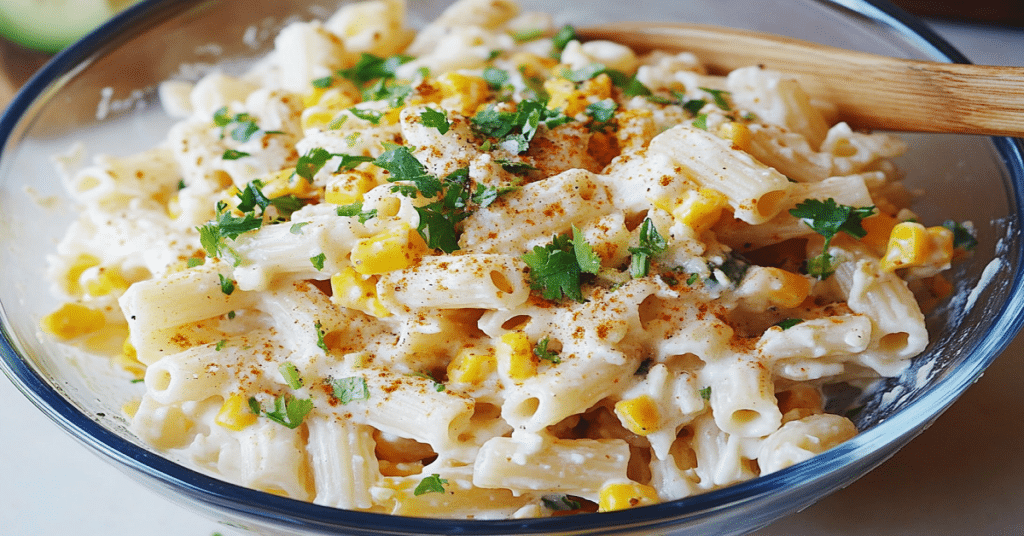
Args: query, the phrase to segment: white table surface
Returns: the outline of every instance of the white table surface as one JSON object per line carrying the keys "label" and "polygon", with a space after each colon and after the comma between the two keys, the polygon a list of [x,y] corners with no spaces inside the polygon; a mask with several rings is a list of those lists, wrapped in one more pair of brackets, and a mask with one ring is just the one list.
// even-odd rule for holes
{"label": "white table surface", "polygon": [[[1001,536],[1024,535],[1024,336],[1018,336],[978,383],[947,411],[934,425],[875,471],[805,510],[755,533],[760,536],[843,535],[986,535]],[[0,381],[0,536],[169,536],[243,536],[237,530],[206,519],[172,503],[135,482],[76,442],[40,413],[3,377]],[[1024,31],[934,22],[933,27],[976,63],[1024,66]]]}

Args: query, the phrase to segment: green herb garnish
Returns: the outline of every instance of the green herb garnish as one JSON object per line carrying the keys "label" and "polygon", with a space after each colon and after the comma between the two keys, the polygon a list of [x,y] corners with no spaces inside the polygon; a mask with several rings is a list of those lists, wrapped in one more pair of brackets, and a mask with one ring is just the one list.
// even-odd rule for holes
{"label": "green herb garnish", "polygon": [[651,220],[647,218],[642,223],[639,230],[639,246],[634,248],[629,248],[631,255],[631,260],[629,269],[631,277],[636,278],[645,277],[648,273],[650,269],[651,257],[655,256],[664,252],[668,246],[667,241],[658,233],[657,229]]}
{"label": "green herb garnish", "polygon": [[435,473],[422,479],[415,489],[413,495],[418,496],[428,493],[443,493],[445,490],[443,485],[448,483],[448,480],[440,478],[440,475]]}
{"label": "green herb garnish", "polygon": [[531,288],[541,291],[542,298],[550,300],[558,300],[566,297],[578,302],[584,302],[581,287],[581,275],[585,273],[596,274],[600,268],[600,260],[578,230],[573,225],[573,238],[560,234],[553,238],[551,243],[545,246],[535,246],[531,252],[524,254],[521,258],[530,268]]}
{"label": "green herb garnish", "polygon": [[855,207],[844,205],[839,205],[833,198],[829,198],[824,201],[813,199],[807,199],[789,211],[789,214],[801,220],[817,233],[826,239],[821,254],[807,260],[807,272],[821,280],[825,279],[835,271],[835,261],[828,251],[832,239],[840,232],[844,232],[855,238],[862,238],[867,234],[862,225],[863,219],[874,214],[875,206]]}
{"label": "green herb garnish", "polygon": [[332,390],[332,395],[340,403],[344,405],[353,402],[365,400],[369,399],[369,392],[366,380],[362,377],[355,376],[328,380]]}
{"label": "green herb garnish", "polygon": [[304,418],[313,409],[313,403],[311,399],[300,399],[284,395],[275,397],[273,409],[269,411],[263,409],[258,400],[254,397],[250,397],[248,401],[251,411],[257,415],[262,415],[273,421],[283,425],[291,429],[294,429],[301,425]]}

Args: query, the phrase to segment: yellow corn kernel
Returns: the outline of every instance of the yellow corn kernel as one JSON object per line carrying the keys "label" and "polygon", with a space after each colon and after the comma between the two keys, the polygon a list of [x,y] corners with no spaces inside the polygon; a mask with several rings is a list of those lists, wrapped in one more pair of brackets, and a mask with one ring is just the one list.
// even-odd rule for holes
{"label": "yellow corn kernel", "polygon": [[890,234],[899,221],[895,217],[883,212],[879,212],[862,220],[862,226],[866,232],[866,235],[860,239],[860,242],[873,249],[877,254],[882,255],[886,250]]}
{"label": "yellow corn kernel", "polygon": [[140,400],[132,400],[122,405],[121,410],[124,415],[130,418],[134,418],[135,414],[137,413],[140,406]]}
{"label": "yellow corn kernel", "polygon": [[451,109],[463,115],[472,115],[480,105],[490,99],[490,89],[488,83],[482,77],[462,74],[454,72],[447,72],[437,78],[437,82],[443,96],[442,106],[447,109]]}
{"label": "yellow corn kernel", "polygon": [[645,436],[657,431],[660,427],[661,417],[656,402],[648,395],[642,395],[636,398],[625,400],[621,400],[615,403],[614,410],[627,429],[640,436]]}
{"label": "yellow corn kernel", "polygon": [[145,375],[146,365],[140,362],[137,357],[137,352],[135,348],[131,343],[129,338],[125,338],[122,344],[122,352],[115,357],[115,362],[136,377],[141,379]]}
{"label": "yellow corn kernel", "polygon": [[69,268],[66,274],[66,282],[68,293],[74,296],[81,296],[83,292],[80,282],[80,279],[83,272],[91,267],[99,265],[100,259],[93,255],[87,253],[83,253],[78,255]]}
{"label": "yellow corn kernel", "polygon": [[656,504],[660,502],[656,491],[653,487],[629,481],[631,482],[615,482],[604,485],[599,492],[598,512],[604,512],[627,509],[633,507]]}
{"label": "yellow corn kernel", "polygon": [[793,308],[799,306],[809,296],[812,286],[812,281],[807,277],[775,267],[765,267],[760,270],[768,280],[767,285],[769,292],[769,300],[777,305],[786,308]]}
{"label": "yellow corn kernel", "polygon": [[176,220],[180,217],[182,213],[182,209],[179,196],[175,193],[168,201],[166,206],[166,210],[167,214],[172,220]]}
{"label": "yellow corn kernel", "polygon": [[87,293],[92,296],[102,296],[110,294],[121,294],[129,287],[129,283],[123,277],[118,270],[111,268],[100,269],[96,278],[86,281],[85,285]]}
{"label": "yellow corn kernel", "polygon": [[238,394],[233,394],[228,397],[222,405],[215,418],[215,423],[223,427],[233,431],[240,431],[255,423],[258,417],[251,410],[246,399]]}
{"label": "yellow corn kernel", "polygon": [[496,369],[496,360],[493,353],[471,348],[465,348],[459,352],[449,365],[447,369],[448,379],[453,383],[479,384],[486,380]]}
{"label": "yellow corn kernel", "polygon": [[530,78],[542,77],[547,78],[547,72],[558,63],[555,59],[527,52],[519,52],[511,55],[509,59],[524,76]]}
{"label": "yellow corn kernel", "polygon": [[730,140],[734,148],[738,148],[745,151],[750,148],[751,138],[751,133],[748,127],[742,123],[734,122],[728,122],[721,124],[716,134],[723,139]]}
{"label": "yellow corn kernel", "polygon": [[586,95],[581,92],[576,90],[575,84],[571,81],[560,78],[549,78],[543,84],[544,88],[548,93],[550,97],[547,106],[551,110],[561,109],[566,116],[573,117],[584,111],[589,103]]}
{"label": "yellow corn kernel", "polygon": [[55,311],[43,317],[40,322],[42,330],[63,339],[70,339],[98,331],[105,325],[105,317],[102,312],[77,303],[65,303]]}
{"label": "yellow corn kernel", "polygon": [[729,204],[726,196],[716,190],[705,188],[687,191],[682,200],[671,212],[676,220],[688,226],[697,233],[704,232],[715,224],[721,216],[723,209]]}
{"label": "yellow corn kernel", "polygon": [[[894,226],[890,234],[885,254],[880,261],[880,266],[883,271],[891,272],[897,269],[923,265],[927,262],[931,248],[931,239],[929,231],[920,223],[912,222],[902,222]],[[953,251],[950,246],[950,257]]]}
{"label": "yellow corn kernel", "polygon": [[412,265],[427,252],[428,248],[420,235],[406,223],[403,222],[371,237],[357,241],[351,252],[350,258],[356,272],[366,275],[387,273],[392,271],[406,268]]}
{"label": "yellow corn kernel", "polygon": [[365,276],[358,273],[352,267],[347,267],[331,277],[332,296],[330,301],[347,308],[357,310],[378,318],[382,318],[392,315],[379,300],[376,285],[378,278],[374,276]]}
{"label": "yellow corn kernel", "polygon": [[285,168],[262,178],[261,181],[263,185],[261,189],[262,193],[268,198],[272,199],[291,195],[302,198],[308,198],[318,193],[317,188],[306,179],[295,174],[295,168]]}
{"label": "yellow corn kernel", "polygon": [[303,96],[303,101],[302,103],[304,108],[310,108],[319,104],[322,98],[330,88],[328,87],[318,87],[314,86],[311,92]]}
{"label": "yellow corn kernel", "polygon": [[325,187],[325,201],[337,205],[347,205],[362,201],[365,194],[377,185],[373,173],[356,170],[335,175]]}
{"label": "yellow corn kernel", "polygon": [[317,107],[307,109],[302,112],[300,123],[303,130],[314,128],[323,128],[330,124],[337,116],[339,112],[329,109]]}
{"label": "yellow corn kernel", "polygon": [[536,375],[538,364],[538,357],[534,354],[532,345],[527,335],[521,331],[513,331],[502,335],[496,347],[496,361],[498,368],[514,381],[520,382]]}

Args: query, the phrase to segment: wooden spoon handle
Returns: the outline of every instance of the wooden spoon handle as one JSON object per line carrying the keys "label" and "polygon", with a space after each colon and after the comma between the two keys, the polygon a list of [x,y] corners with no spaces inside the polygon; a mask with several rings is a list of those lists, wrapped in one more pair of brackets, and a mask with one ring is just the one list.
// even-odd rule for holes
{"label": "wooden spoon handle", "polygon": [[740,66],[759,65],[793,75],[812,98],[819,98],[835,105],[840,119],[855,128],[915,132],[939,132],[1024,137],[1024,68],[944,63],[901,59],[831,47],[775,35],[703,25],[667,23],[626,22],[577,29],[583,40],[603,39],[616,41],[642,52],[657,49],[675,52],[691,51],[715,74],[723,74]]}

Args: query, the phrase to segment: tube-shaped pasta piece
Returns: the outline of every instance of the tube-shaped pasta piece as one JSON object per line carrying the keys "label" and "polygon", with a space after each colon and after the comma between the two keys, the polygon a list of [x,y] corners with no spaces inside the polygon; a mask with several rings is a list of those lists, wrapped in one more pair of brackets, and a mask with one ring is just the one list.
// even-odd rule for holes
{"label": "tube-shaped pasta piece", "polygon": [[595,501],[602,486],[608,481],[626,479],[626,471],[630,455],[628,443],[620,439],[550,439],[537,437],[535,441],[517,440],[517,438],[497,437],[489,440],[481,447],[477,455],[473,483],[481,488],[506,488],[518,491],[568,492]]}
{"label": "tube-shaped pasta piece", "polygon": [[[354,244],[367,234],[354,218],[340,218],[333,214],[320,215],[307,220],[289,224],[267,225],[254,232],[240,235],[234,244],[234,249],[244,261],[242,265],[234,269],[234,276],[240,290],[264,290],[278,277],[286,276],[296,279],[313,279],[324,280],[348,265],[348,255]],[[319,255],[323,255],[319,268],[314,263]]]}
{"label": "tube-shaped pasta piece", "polygon": [[158,402],[164,404],[202,400],[210,396],[224,392],[224,385],[234,382],[234,366],[241,361],[245,352],[240,346],[228,345],[218,351],[212,344],[189,348],[182,352],[159,359],[148,366],[145,375],[145,379],[148,395]]}
{"label": "tube-shaped pasta piece", "polygon": [[777,171],[762,164],[743,151],[732,149],[730,142],[706,131],[687,125],[678,125],[655,137],[649,145],[649,151],[667,155],[684,170],[684,174],[703,187],[713,189],[725,195],[737,218],[750,224],[760,224],[769,220],[781,211],[789,197],[790,184],[787,178]]}
{"label": "tube-shaped pasta piece", "polygon": [[752,225],[741,220],[721,221],[715,228],[716,234],[721,241],[743,251],[747,251],[774,244],[793,238],[811,236],[815,234],[814,230],[801,220],[789,214],[788,210],[808,199],[825,200],[831,198],[838,204],[856,207],[865,207],[874,205],[862,174],[840,177],[831,177],[820,182],[792,184],[790,191],[789,200],[781,211],[768,222],[763,225]]}
{"label": "tube-shaped pasta piece", "polygon": [[314,503],[343,509],[370,508],[373,504],[370,489],[381,477],[378,462],[374,452],[375,445],[372,427],[327,417],[306,418],[308,437],[306,448],[312,468],[316,493]]}
{"label": "tube-shaped pasta piece", "polygon": [[[494,519],[511,519],[517,511],[527,505],[541,503],[541,493],[516,494],[508,489],[489,489],[473,486],[472,481],[471,466],[459,467],[434,467],[428,466],[422,473],[403,477],[386,477],[372,490],[376,504],[392,515],[423,517],[432,517]],[[420,493],[416,495],[416,490],[426,478],[441,486],[445,492]]]}
{"label": "tube-shaped pasta piece", "polygon": [[[613,207],[608,189],[591,173],[581,169],[571,169],[544,180],[527,184],[517,191],[506,194],[497,202],[476,212],[465,220],[460,246],[467,252],[498,253],[524,252],[534,245],[539,245],[549,242],[552,236],[569,231],[568,222],[593,220],[612,212]],[[509,225],[513,220],[518,224]]]}
{"label": "tube-shaped pasta piece", "polygon": [[447,453],[456,456],[461,445],[460,436],[468,429],[474,410],[474,404],[472,399],[448,390],[437,391],[436,382],[428,378],[406,375],[382,369],[367,368],[354,371],[353,377],[365,379],[367,399],[338,407],[339,412],[352,415],[354,421],[368,424],[383,432],[429,444],[438,453]]}
{"label": "tube-shaped pasta piece", "polygon": [[772,327],[762,335],[757,344],[758,351],[775,361],[791,359],[804,359],[856,354],[866,349],[871,339],[872,327],[868,317],[858,314],[849,314],[830,317],[806,320],[784,330],[778,327]]}
{"label": "tube-shaped pasta piece", "polygon": [[203,265],[168,275],[159,279],[151,279],[132,284],[119,300],[132,333],[132,343],[138,348],[146,346],[135,341],[137,337],[143,337],[147,332],[214,317],[243,308],[252,301],[246,292],[236,289],[229,294],[222,288],[222,281],[231,279],[230,265],[217,261],[209,261]]}
{"label": "tube-shaped pasta piece", "polygon": [[523,304],[529,298],[530,290],[526,264],[513,255],[491,254],[468,254],[459,256],[427,257],[412,267],[383,274],[378,283],[378,293],[383,304],[390,309],[404,308],[409,309],[432,308],[446,309],[465,308],[496,309],[511,309]]}
{"label": "tube-shaped pasta piece", "polygon": [[741,437],[760,437],[771,433],[780,426],[782,416],[774,396],[774,386],[770,370],[763,364],[755,360],[741,358],[723,367],[715,367],[709,401],[714,413],[714,419],[719,428],[728,434]]}
{"label": "tube-shaped pasta piece", "polygon": [[850,420],[842,416],[822,413],[812,415],[787,423],[764,439],[759,448],[757,459],[762,475],[771,473],[808,459],[849,439],[858,433],[856,428]]}
{"label": "tube-shaped pasta piece", "polygon": [[753,464],[761,438],[744,438],[729,434],[720,429],[711,415],[705,414],[695,420],[693,426],[693,435],[690,439],[690,445],[696,458],[696,466],[694,470],[700,480],[699,486],[706,490],[750,479],[757,476]]}
{"label": "tube-shaped pasta piece", "polygon": [[313,499],[307,476],[308,466],[302,433],[299,429],[291,429],[269,420],[265,420],[239,433],[239,451],[240,485],[286,496],[295,499],[308,501]]}
{"label": "tube-shaped pasta piece", "polygon": [[818,148],[825,139],[829,129],[828,123],[822,113],[811,104],[809,96],[794,79],[786,78],[783,73],[754,66],[750,66],[732,70],[726,78],[726,84],[737,106],[755,113],[760,120],[787,128],[804,136],[814,148]]}
{"label": "tube-shaped pasta piece", "polygon": [[871,344],[865,352],[890,363],[907,360],[923,351],[928,344],[928,335],[923,313],[906,283],[895,274],[881,270],[877,261],[868,258],[841,263],[832,276],[836,285],[847,295],[847,303],[853,312],[863,314],[872,321]]}

